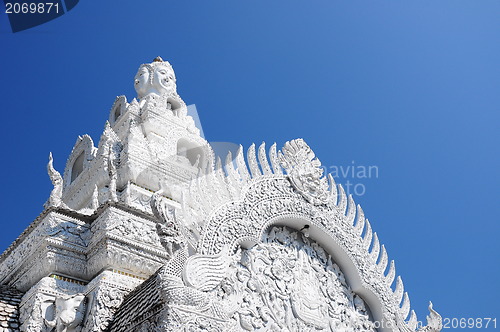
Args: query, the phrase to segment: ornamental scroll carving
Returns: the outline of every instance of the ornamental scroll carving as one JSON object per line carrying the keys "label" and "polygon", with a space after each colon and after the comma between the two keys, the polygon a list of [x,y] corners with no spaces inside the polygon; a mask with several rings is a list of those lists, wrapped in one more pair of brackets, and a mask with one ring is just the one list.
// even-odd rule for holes
{"label": "ornamental scroll carving", "polygon": [[87,320],[83,332],[100,332],[105,331],[112,319],[114,313],[122,303],[125,296],[128,292],[124,290],[104,282],[100,288],[96,290],[92,296],[92,306],[87,317]]}

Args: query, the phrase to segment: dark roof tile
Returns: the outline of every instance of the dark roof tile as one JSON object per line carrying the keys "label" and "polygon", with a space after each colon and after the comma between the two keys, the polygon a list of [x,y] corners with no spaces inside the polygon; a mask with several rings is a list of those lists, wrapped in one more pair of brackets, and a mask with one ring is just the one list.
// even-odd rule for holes
{"label": "dark roof tile", "polygon": [[161,297],[157,280],[158,271],[136,288],[128,295],[127,295],[122,304],[115,313],[113,321],[108,328],[108,332],[124,332],[131,331],[143,321],[154,315],[156,313],[163,307],[164,303]]}
{"label": "dark roof tile", "polygon": [[15,332],[19,331],[19,306],[23,293],[15,289],[5,285],[0,285],[0,332],[8,331],[11,332]]}

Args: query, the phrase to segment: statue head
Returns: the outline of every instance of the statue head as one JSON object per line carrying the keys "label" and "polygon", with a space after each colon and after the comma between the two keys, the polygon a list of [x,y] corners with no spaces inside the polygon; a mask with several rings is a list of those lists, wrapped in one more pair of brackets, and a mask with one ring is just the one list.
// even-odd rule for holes
{"label": "statue head", "polygon": [[134,86],[139,98],[141,98],[152,93],[159,95],[171,94],[176,92],[176,81],[175,74],[172,67],[168,61],[164,61],[160,56],[154,59],[152,63],[141,65],[135,77]]}

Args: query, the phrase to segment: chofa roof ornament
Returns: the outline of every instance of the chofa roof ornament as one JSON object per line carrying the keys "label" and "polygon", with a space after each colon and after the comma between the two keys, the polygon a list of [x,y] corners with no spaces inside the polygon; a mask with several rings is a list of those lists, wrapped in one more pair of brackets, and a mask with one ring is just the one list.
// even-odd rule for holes
{"label": "chofa roof ornament", "polygon": [[323,177],[323,171],[320,160],[317,158],[312,150],[303,139],[297,139],[286,142],[279,155],[280,164],[285,169],[290,180],[295,189],[308,201],[313,204],[318,205],[327,203],[329,199],[328,184],[326,177]]}

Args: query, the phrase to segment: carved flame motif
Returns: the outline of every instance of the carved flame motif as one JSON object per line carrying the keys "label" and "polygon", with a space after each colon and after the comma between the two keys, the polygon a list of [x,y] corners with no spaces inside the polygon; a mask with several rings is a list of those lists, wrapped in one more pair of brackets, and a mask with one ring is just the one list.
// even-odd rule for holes
{"label": "carved flame motif", "polygon": [[293,312],[300,319],[307,323],[322,329],[327,327],[328,322],[325,320],[327,308],[326,307],[326,302],[320,291],[320,284],[315,272],[308,261],[304,251],[298,251],[298,263],[299,263],[297,276],[300,276],[300,282],[296,282],[296,291],[291,294]]}
{"label": "carved flame motif", "polygon": [[49,161],[47,165],[47,170],[52,183],[54,187],[51,192],[50,196],[48,200],[43,207],[47,208],[52,207],[57,207],[61,206],[66,208],[67,207],[64,203],[62,199],[63,183],[63,179],[59,172],[54,168],[53,163],[53,157],[51,152],[49,155]]}
{"label": "carved flame motif", "polygon": [[323,175],[323,171],[320,160],[316,158],[314,153],[310,147],[301,138],[286,142],[279,156],[281,166],[285,169],[292,184],[310,203],[317,205],[327,203],[328,199],[328,185],[327,180]]}

